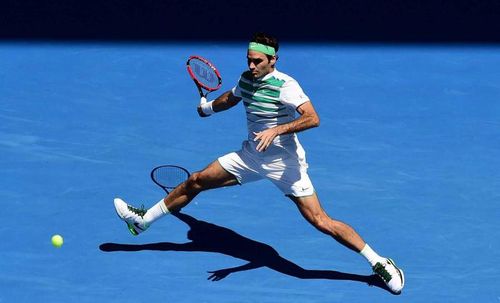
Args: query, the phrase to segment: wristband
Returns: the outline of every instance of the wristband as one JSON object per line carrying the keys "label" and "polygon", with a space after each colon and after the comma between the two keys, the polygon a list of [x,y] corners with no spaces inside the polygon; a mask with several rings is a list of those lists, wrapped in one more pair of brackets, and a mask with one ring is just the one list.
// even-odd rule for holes
{"label": "wristband", "polygon": [[207,102],[205,98],[202,98],[200,104],[201,109],[204,114],[209,115],[214,114],[215,112],[213,109],[212,105],[214,101],[214,100]]}

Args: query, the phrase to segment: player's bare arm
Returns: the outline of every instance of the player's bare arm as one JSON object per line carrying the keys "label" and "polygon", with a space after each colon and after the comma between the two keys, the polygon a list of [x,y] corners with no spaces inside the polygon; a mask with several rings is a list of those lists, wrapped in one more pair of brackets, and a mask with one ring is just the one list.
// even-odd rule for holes
{"label": "player's bare arm", "polygon": [[242,98],[241,98],[234,96],[231,90],[229,90],[214,100],[213,107],[214,111],[217,112],[223,111],[228,109],[234,106],[240,102]]}
{"label": "player's bare arm", "polygon": [[[214,112],[220,112],[228,109],[234,106],[240,102],[241,100],[242,99],[233,95],[232,91],[229,90],[224,93],[213,101],[212,106]],[[198,106],[197,110],[199,115],[202,117],[206,117],[207,115],[202,112],[201,106]]]}
{"label": "player's bare arm", "polygon": [[256,148],[260,152],[266,150],[273,141],[276,136],[284,134],[300,132],[314,127],[318,127],[320,123],[320,120],[311,102],[307,101],[298,107],[297,110],[299,112],[300,116],[296,119],[288,123],[277,126],[254,134],[256,135],[254,139],[256,141],[260,141]]}

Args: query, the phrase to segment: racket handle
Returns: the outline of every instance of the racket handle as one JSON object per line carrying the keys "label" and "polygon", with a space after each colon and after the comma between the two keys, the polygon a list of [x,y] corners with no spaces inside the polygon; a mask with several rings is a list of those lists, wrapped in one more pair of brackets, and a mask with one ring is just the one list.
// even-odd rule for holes
{"label": "racket handle", "polygon": [[206,97],[203,92],[201,87],[193,78],[193,81],[195,84],[197,88],[200,95],[200,97]]}
{"label": "racket handle", "polygon": [[198,91],[200,95],[200,97],[203,97],[201,98],[205,97],[205,96],[200,86],[197,85]]}

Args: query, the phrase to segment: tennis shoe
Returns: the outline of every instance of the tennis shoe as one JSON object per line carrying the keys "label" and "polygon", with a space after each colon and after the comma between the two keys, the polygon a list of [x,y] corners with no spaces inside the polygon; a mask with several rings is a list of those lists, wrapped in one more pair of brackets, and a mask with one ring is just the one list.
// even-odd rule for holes
{"label": "tennis shoe", "polygon": [[404,274],[402,270],[397,267],[393,260],[389,258],[382,262],[377,262],[372,268],[375,274],[377,274],[385,283],[392,293],[396,294],[400,294],[404,286]]}
{"label": "tennis shoe", "polygon": [[136,208],[126,203],[120,198],[115,198],[114,203],[115,209],[119,217],[126,223],[129,230],[134,236],[136,236],[146,230],[150,226],[144,221],[144,216],[148,210],[145,210],[143,205],[141,208]]}

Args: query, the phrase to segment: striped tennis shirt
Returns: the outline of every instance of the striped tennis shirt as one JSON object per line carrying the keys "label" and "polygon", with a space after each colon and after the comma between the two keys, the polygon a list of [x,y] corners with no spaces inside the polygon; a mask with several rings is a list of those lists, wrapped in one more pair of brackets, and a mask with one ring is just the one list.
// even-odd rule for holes
{"label": "striped tennis shirt", "polygon": [[[296,108],[309,100],[296,80],[289,76],[275,69],[274,71],[261,78],[254,79],[250,71],[246,71],[241,75],[237,85],[232,90],[233,95],[237,97],[241,97],[246,111],[248,132],[248,140],[253,141],[254,133],[293,121],[296,114]],[[273,144],[281,146],[291,139],[296,142],[296,135],[293,133],[278,136],[274,139]]]}

